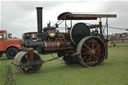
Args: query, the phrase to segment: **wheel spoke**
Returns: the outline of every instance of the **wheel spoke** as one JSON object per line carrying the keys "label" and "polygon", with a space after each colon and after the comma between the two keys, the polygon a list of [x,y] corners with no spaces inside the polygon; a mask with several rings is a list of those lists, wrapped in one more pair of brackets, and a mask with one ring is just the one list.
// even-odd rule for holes
{"label": "wheel spoke", "polygon": [[101,46],[99,45],[94,49],[96,50]]}
{"label": "wheel spoke", "polygon": [[40,68],[42,64],[43,63],[38,64],[34,64],[37,62],[41,60],[39,56],[36,54],[34,54],[34,62],[36,62],[32,64],[30,63],[28,54],[24,54],[23,56],[22,54],[22,57],[20,61],[21,65],[19,65],[20,70],[19,68],[19,70],[24,72],[25,73],[33,73],[37,72]]}
{"label": "wheel spoke", "polygon": [[91,62],[92,58],[91,60],[91,56],[89,56],[89,60],[88,58],[89,62]]}
{"label": "wheel spoke", "polygon": [[98,37],[94,37],[92,36],[90,37],[87,38],[87,36],[84,40],[83,38],[83,42],[82,40],[79,45],[80,45],[80,48],[77,49],[80,49],[81,53],[81,57],[80,55],[81,59],[84,59],[81,61],[85,61],[81,63],[85,63],[86,65],[84,66],[88,65],[86,66],[96,66],[102,63],[104,59],[105,49],[104,42]]}
{"label": "wheel spoke", "polygon": [[88,51],[89,50],[84,48],[83,47],[82,52],[84,51]]}
{"label": "wheel spoke", "polygon": [[90,50],[92,49],[88,47],[87,44],[84,43],[85,48],[86,47]]}
{"label": "wheel spoke", "polygon": [[26,72],[28,69],[28,67],[26,65],[25,68]]}
{"label": "wheel spoke", "polygon": [[101,54],[101,50],[99,49],[98,49],[94,51],[98,54]]}
{"label": "wheel spoke", "polygon": [[92,49],[94,49],[94,42],[92,38]]}
{"label": "wheel spoke", "polygon": [[84,61],[86,58],[86,56],[82,57],[83,59]]}
{"label": "wheel spoke", "polygon": [[99,61],[98,60],[97,56],[93,57],[95,58],[95,61]]}
{"label": "wheel spoke", "polygon": [[85,55],[89,53],[89,51],[82,53],[82,55]]}
{"label": "wheel spoke", "polygon": [[96,60],[96,56],[94,56],[94,61],[96,64],[97,58]]}

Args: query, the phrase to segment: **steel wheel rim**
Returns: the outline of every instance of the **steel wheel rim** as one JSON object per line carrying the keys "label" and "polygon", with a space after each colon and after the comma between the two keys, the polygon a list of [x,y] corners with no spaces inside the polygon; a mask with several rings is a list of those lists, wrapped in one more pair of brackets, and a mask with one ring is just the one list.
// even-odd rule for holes
{"label": "steel wheel rim", "polygon": [[101,63],[102,60],[103,62],[104,58],[104,48],[105,50],[103,43],[97,38],[94,37],[87,39],[83,44],[81,51],[81,57],[85,63],[89,66],[95,66]]}
{"label": "steel wheel rim", "polygon": [[[88,36],[88,37],[85,37],[78,43],[78,45],[77,45],[77,54],[80,54],[77,56],[79,59],[79,63],[84,66],[88,67],[88,66],[96,66],[102,63],[106,54],[105,52],[106,52],[106,48],[104,44],[103,40],[96,36]],[[85,46],[85,48],[83,48],[83,44],[85,43],[85,45],[86,45],[87,42],[88,42],[88,40],[93,39],[95,40],[95,39],[99,41],[102,48],[101,55],[100,58],[98,59],[98,62],[97,61],[95,61],[96,63],[92,63],[92,65],[89,63],[87,62],[87,59],[89,59],[89,57],[87,56],[91,54],[89,53],[88,49],[87,49],[88,47],[87,48],[88,44],[87,44],[87,46]],[[83,53],[84,53],[85,57],[83,56]],[[94,48],[96,48],[95,46]],[[84,51],[82,52],[82,50]],[[97,54],[97,52],[95,52]],[[92,55],[94,55],[94,53]],[[92,45],[89,45],[92,46]],[[89,54],[87,55],[87,54]],[[96,46],[97,46],[97,45]],[[85,52],[85,53],[84,52]]]}
{"label": "steel wheel rim", "polygon": [[[27,63],[30,63],[29,60],[28,54],[26,54],[22,57],[21,62],[21,63],[19,67],[24,73],[34,73],[38,71],[41,67],[42,64],[31,65]],[[36,54],[34,54],[34,61],[32,62],[40,61],[41,59],[39,57],[38,58]],[[35,58],[35,56],[36,56],[36,57]],[[28,64],[28,65],[27,66],[27,64]]]}

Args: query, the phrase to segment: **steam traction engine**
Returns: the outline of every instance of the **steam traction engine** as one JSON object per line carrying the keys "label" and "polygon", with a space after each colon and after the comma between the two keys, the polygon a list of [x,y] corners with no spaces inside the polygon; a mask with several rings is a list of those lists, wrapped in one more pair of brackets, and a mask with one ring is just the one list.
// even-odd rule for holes
{"label": "steam traction engine", "polygon": [[[104,37],[103,32],[103,28],[101,20],[101,18],[106,18],[106,23],[108,23],[108,18],[113,18],[117,16],[114,14],[76,14],[68,12],[63,13],[58,16],[58,22],[54,25],[56,26],[51,26],[49,22],[48,26],[42,29],[42,9],[43,8],[39,7],[37,9],[37,16],[38,30],[37,34],[38,38],[36,40],[32,40],[30,36],[24,35],[24,47],[28,47],[24,49],[15,56],[14,63],[17,68],[25,73],[33,73],[38,71],[43,63],[49,61],[57,59],[55,58],[63,57],[65,64],[79,64],[85,66],[96,66],[100,64],[105,60],[103,59],[107,59],[107,52],[108,54],[107,44],[108,40],[107,37]],[[43,61],[40,57],[40,56],[33,52],[33,48],[37,50],[39,54],[43,54],[56,52],[58,55],[58,57],[45,61]],[[78,23],[72,21],[76,20],[97,20],[99,17],[99,24],[89,24],[80,22]],[[64,31],[60,32],[56,29],[60,29],[62,28],[58,26],[62,26],[61,25],[63,21],[65,26],[64,29],[63,27]],[[106,24],[107,30],[107,34],[108,32],[108,24]],[[73,23],[75,23],[76,24],[72,26]],[[68,23],[67,22],[67,21],[71,23],[70,24]]]}

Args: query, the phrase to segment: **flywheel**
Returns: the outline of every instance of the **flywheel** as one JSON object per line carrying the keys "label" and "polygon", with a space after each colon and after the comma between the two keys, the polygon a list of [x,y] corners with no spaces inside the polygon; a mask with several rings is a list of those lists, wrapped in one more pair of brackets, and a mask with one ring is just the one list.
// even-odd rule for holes
{"label": "flywheel", "polygon": [[73,44],[77,45],[81,39],[83,39],[85,37],[90,35],[90,30],[88,26],[84,23],[79,23],[75,24],[71,29],[70,32],[70,37]]}

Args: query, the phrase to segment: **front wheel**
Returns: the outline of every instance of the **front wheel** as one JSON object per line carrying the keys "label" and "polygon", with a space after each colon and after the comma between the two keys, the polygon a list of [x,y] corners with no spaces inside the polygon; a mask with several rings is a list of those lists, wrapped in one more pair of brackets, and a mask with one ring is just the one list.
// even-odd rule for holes
{"label": "front wheel", "polygon": [[22,51],[18,53],[14,59],[14,64],[18,70],[22,72],[27,74],[34,73],[38,72],[40,69],[42,65],[43,61],[44,60],[41,60],[40,56],[35,53],[34,52],[34,57],[33,62],[30,62],[29,58],[29,54],[26,52]]}
{"label": "front wheel", "polygon": [[13,59],[19,51],[17,48],[12,47],[8,49],[6,53],[6,55],[8,58],[9,59]]}

